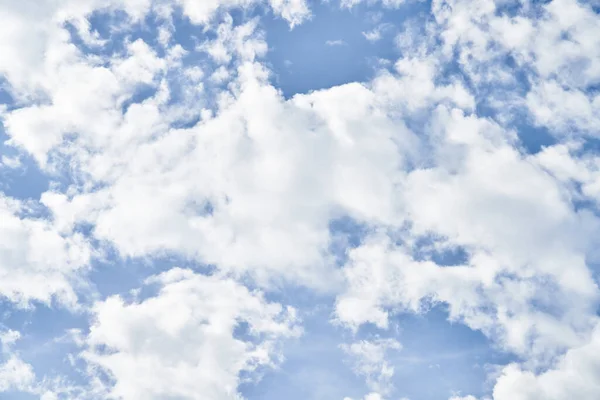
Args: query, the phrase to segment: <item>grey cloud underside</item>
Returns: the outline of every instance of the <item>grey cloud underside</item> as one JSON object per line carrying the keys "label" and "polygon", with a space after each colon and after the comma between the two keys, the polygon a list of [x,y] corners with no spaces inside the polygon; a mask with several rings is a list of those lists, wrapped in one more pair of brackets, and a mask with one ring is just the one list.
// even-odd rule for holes
{"label": "grey cloud underside", "polygon": [[[36,200],[26,200],[0,195],[0,295],[15,308],[55,306],[90,317],[88,329],[68,332],[87,382],[76,385],[36,375],[14,347],[19,333],[7,329],[1,339],[5,362],[0,365],[0,390],[29,392],[43,399],[241,399],[240,383],[259,379],[263,370],[280,368],[284,355],[282,344],[303,334],[298,310],[268,295],[293,285],[334,299],[330,319],[353,335],[363,326],[375,327],[382,336],[339,343],[351,367],[369,389],[364,400],[395,398],[389,354],[403,349],[390,327],[390,318],[403,313],[424,313],[436,303],[446,306],[450,319],[483,333],[494,346],[519,360],[496,371],[490,400],[600,399],[596,268],[598,259],[600,160],[595,149],[600,131],[600,17],[591,4],[570,0],[544,2],[432,0],[428,15],[417,15],[402,26],[396,41],[400,57],[370,79],[285,98],[272,83],[274,74],[265,60],[269,41],[258,18],[233,18],[227,13],[261,6],[294,27],[314,18],[305,0],[211,0],[207,1],[89,0],[38,3],[0,1],[0,9],[8,22],[0,27],[0,72],[14,101],[0,110],[8,144],[34,160],[52,183]],[[113,250],[120,256],[112,262],[175,255],[189,264],[214,266],[210,275],[172,265],[128,293],[107,297],[94,292],[90,271]],[[346,217],[365,229],[359,241],[346,249],[341,265],[330,223]],[[177,43],[176,12],[207,33],[190,48]],[[160,24],[155,41],[117,36],[147,22],[150,15]],[[125,15],[107,38],[92,28],[92,15]],[[404,7],[404,1],[351,1],[341,1],[340,7]],[[538,151],[527,150],[524,137],[546,131],[552,142]],[[445,265],[430,254],[460,248],[466,256],[454,265]],[[0,168],[21,168],[7,158]],[[237,330],[243,324],[249,331],[240,337]],[[139,100],[142,88],[151,93]],[[366,39],[376,42],[375,30]]]}

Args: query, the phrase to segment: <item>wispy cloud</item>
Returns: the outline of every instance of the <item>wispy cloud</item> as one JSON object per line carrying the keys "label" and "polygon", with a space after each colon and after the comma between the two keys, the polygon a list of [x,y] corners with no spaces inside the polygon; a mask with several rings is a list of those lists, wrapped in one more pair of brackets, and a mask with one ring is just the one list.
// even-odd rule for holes
{"label": "wispy cloud", "polygon": [[345,41],[341,40],[328,40],[324,43],[328,46],[343,46],[348,44]]}
{"label": "wispy cloud", "polygon": [[363,31],[362,33],[366,40],[372,42],[376,42],[382,39],[383,35],[394,28],[393,24],[387,23],[383,23],[368,31]]}

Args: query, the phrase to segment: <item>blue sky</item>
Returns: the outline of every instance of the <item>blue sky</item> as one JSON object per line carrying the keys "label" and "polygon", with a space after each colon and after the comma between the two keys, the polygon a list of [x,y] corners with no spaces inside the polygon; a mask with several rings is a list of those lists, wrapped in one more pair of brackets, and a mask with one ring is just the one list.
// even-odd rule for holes
{"label": "blue sky", "polygon": [[[386,59],[392,61],[399,56],[399,51],[394,45],[395,34],[409,16],[427,9],[427,2],[409,4],[403,9],[383,9],[379,7],[369,7],[362,5],[352,9],[340,9],[339,4],[316,2],[313,7],[314,18],[291,30],[285,22],[269,15],[263,23],[271,50],[267,57],[267,62],[272,63],[275,76],[274,81],[286,97],[356,81],[366,81],[372,78],[378,67],[377,59]],[[382,39],[376,42],[369,42],[362,33],[375,29],[379,24],[390,24],[382,34]]]}
{"label": "blue sky", "polygon": [[142,399],[537,400],[598,399],[599,334],[597,274],[600,190],[600,94],[600,16],[595,5],[577,0],[528,1],[416,0],[213,0],[117,0],[106,2],[66,0],[16,3],[0,0],[6,27],[0,27],[0,291],[0,398],[53,400],[74,399]]}

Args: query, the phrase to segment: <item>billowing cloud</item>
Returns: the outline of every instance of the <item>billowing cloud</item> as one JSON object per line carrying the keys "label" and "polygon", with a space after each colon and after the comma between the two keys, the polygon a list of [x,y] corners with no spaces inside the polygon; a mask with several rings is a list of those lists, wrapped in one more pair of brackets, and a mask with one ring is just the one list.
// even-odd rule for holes
{"label": "billowing cloud", "polygon": [[50,305],[54,300],[68,306],[77,307],[77,297],[72,287],[79,278],[79,273],[85,270],[90,260],[91,250],[87,241],[81,234],[75,234],[64,237],[52,224],[42,217],[35,217],[31,205],[2,196],[0,200],[0,218],[2,222],[0,230],[0,296],[22,307],[29,307],[34,301]]}
{"label": "billowing cloud", "polygon": [[278,363],[277,340],[298,336],[300,332],[293,309],[267,302],[261,293],[253,292],[233,281],[199,275],[189,270],[173,269],[158,276],[150,278],[148,283],[161,285],[157,295],[138,302],[129,303],[118,297],[111,297],[93,306],[94,320],[84,341],[87,348],[80,357],[110,376],[106,389],[108,397],[134,399],[157,399],[170,398],[197,399],[201,398],[222,399],[238,398],[237,389],[240,382],[240,373],[253,374],[260,373],[262,368],[274,366]]}

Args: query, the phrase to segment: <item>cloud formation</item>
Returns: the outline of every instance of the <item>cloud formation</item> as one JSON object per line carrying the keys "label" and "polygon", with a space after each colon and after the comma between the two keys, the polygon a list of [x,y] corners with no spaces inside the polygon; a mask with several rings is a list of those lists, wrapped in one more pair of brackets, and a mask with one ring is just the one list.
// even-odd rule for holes
{"label": "cloud formation", "polygon": [[[85,321],[84,326],[69,330],[69,372],[39,373],[34,359],[17,351],[22,328],[6,316],[0,372],[0,392],[27,392],[43,399],[251,399],[243,387],[285,368],[285,346],[306,332],[302,317],[327,307],[331,329],[340,329],[339,348],[349,368],[364,381],[363,399],[398,398],[404,389],[395,383],[395,352],[405,350],[397,321],[406,315],[427,315],[435,307],[445,310],[448,320],[480,333],[494,349],[513,358],[489,372],[493,387],[471,395],[444,394],[450,399],[594,399],[600,396],[598,337],[598,295],[600,163],[597,150],[600,102],[600,19],[597,6],[575,0],[540,2],[433,0],[425,13],[416,12],[394,28],[378,21],[374,30],[354,32],[376,45],[383,32],[399,31],[391,57],[361,81],[285,96],[276,84],[279,73],[270,58],[269,18],[292,29],[309,27],[313,12],[305,0],[178,0],[0,2],[6,24],[0,27],[3,145],[0,168],[12,171],[34,167],[49,183],[33,200],[2,192],[0,196],[0,295],[13,313],[60,309]],[[103,294],[96,280],[108,263],[126,268],[139,260],[153,266],[124,292]],[[371,7],[413,7],[410,1],[344,1],[329,4],[340,12],[356,12]],[[320,38],[313,46],[347,44]],[[128,275],[110,275],[113,284]]]}

